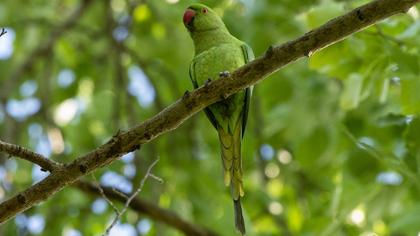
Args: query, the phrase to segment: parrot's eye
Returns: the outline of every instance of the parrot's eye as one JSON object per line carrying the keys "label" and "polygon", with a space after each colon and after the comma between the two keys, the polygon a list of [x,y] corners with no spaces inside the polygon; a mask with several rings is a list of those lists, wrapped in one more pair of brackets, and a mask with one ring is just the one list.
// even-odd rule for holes
{"label": "parrot's eye", "polygon": [[202,10],[202,14],[203,12],[204,14],[208,12],[208,9],[207,8],[203,8]]}

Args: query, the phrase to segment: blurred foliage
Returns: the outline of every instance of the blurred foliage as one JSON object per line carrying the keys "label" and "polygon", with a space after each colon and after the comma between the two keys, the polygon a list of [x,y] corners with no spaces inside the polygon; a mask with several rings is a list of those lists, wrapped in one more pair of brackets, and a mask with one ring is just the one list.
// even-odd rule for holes
{"label": "blurred foliage", "polygon": [[[395,16],[280,70],[256,86],[243,151],[246,195],[243,202],[248,235],[374,235],[417,235],[420,230],[420,122],[420,27],[419,6],[404,15]],[[120,129],[126,129],[147,119],[192,89],[188,75],[188,67],[193,55],[193,45],[181,21],[184,9],[194,1],[186,0],[131,1],[127,0],[92,1],[73,25],[48,41],[80,4],[78,0],[42,1],[2,0],[0,4],[0,22],[9,32],[0,38],[0,48],[14,49],[10,56],[4,55],[0,62],[0,135],[3,140],[30,148],[61,162],[68,162],[102,144]],[[191,222],[205,226],[223,235],[235,235],[233,223],[233,209],[228,190],[224,187],[216,133],[201,112],[173,132],[163,136],[144,146],[137,153],[96,172],[95,176],[105,185],[112,185],[129,191],[138,184],[149,164],[159,157],[161,158],[153,173],[166,181],[162,184],[150,179],[139,196],[175,212]],[[204,2],[221,14],[232,33],[252,46],[256,55],[261,55],[268,47],[291,40],[337,16],[368,1],[364,0],[307,0],[303,1],[209,0]],[[114,215],[112,208],[99,200],[68,186],[49,200],[25,212],[0,227],[0,235],[100,235]],[[28,162],[2,155],[0,161],[0,199],[4,200],[47,175]],[[129,211],[123,218],[117,235],[181,235],[176,230]],[[49,43],[50,47],[35,54],[30,53]],[[27,60],[32,64],[29,68],[20,66]]]}

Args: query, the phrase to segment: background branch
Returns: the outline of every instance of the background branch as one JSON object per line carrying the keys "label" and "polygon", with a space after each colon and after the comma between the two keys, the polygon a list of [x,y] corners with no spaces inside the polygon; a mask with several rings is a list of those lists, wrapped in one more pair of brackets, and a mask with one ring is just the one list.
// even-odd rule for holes
{"label": "background branch", "polygon": [[[206,236],[216,236],[217,234],[209,230],[197,225],[191,223],[184,220],[174,212],[164,209],[153,203],[143,200],[139,198],[134,198],[129,204],[129,208],[141,214],[147,215],[149,217],[155,220],[160,221],[177,229],[181,231],[187,235]],[[128,194],[110,187],[100,186],[100,188],[96,185],[92,183],[85,181],[78,181],[73,185],[84,192],[86,192],[96,196],[101,196],[100,189],[101,187],[107,198],[117,201],[123,204],[127,202],[129,196]]]}
{"label": "background branch", "polygon": [[193,115],[207,106],[231,95],[262,80],[272,73],[290,63],[302,57],[309,56],[314,52],[343,39],[349,35],[390,16],[406,11],[420,0],[376,0],[328,22],[322,26],[305,34],[301,37],[277,47],[270,47],[265,55],[244,66],[233,72],[229,78],[216,80],[190,93],[186,92],[183,97],[156,115],[137,126],[125,132],[118,132],[110,141],[94,150],[78,158],[61,170],[53,173],[40,182],[34,185],[0,204],[0,222],[4,222],[17,214],[50,197],[55,193],[85,175],[98,168],[108,165],[126,153],[139,149],[141,144],[146,143],[163,134],[175,129]]}

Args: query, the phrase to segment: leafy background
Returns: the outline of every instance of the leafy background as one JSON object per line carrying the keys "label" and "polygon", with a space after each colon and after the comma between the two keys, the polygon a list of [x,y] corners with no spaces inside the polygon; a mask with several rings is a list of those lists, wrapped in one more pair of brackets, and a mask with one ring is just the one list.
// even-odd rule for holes
{"label": "leafy background", "polygon": [[[406,14],[392,17],[277,72],[256,86],[243,148],[246,195],[243,202],[248,235],[374,235],[417,235],[420,231],[420,117],[420,27],[418,5]],[[147,119],[192,89],[188,76],[188,67],[193,55],[192,42],[182,24],[183,11],[192,1],[163,0],[149,1],[122,0],[92,1],[70,27],[63,25],[80,3],[91,1],[59,0],[42,1],[4,0],[0,2],[0,22],[9,32],[0,38],[0,139],[30,148],[60,162],[68,162],[102,144],[120,129],[124,130]],[[159,157],[159,162],[152,173],[163,179],[163,184],[149,178],[139,197],[174,211],[188,221],[207,227],[223,235],[234,235],[232,202],[223,183],[217,135],[201,112],[174,132],[159,138],[94,174],[100,183],[130,192],[136,186],[150,164]],[[260,1],[252,0],[201,1],[215,8],[233,34],[249,44],[258,56],[270,46],[286,42],[367,1],[351,0]],[[103,200],[68,187],[49,200],[19,215],[0,227],[0,235],[100,235],[114,216],[112,208]],[[4,200],[45,177],[39,167],[3,154],[0,159],[0,199]],[[181,235],[181,233],[163,224],[129,211],[112,231],[112,235]],[[31,66],[23,66],[26,60]]]}

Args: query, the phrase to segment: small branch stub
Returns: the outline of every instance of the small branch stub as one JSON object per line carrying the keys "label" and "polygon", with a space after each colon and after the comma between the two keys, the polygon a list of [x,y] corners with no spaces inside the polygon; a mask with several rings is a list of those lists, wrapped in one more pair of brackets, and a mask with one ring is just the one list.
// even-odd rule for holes
{"label": "small branch stub", "polygon": [[4,29],[6,28],[2,28],[2,30],[0,34],[0,37],[6,34],[8,32]]}

